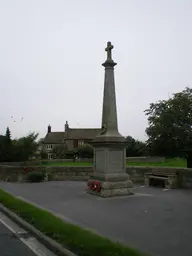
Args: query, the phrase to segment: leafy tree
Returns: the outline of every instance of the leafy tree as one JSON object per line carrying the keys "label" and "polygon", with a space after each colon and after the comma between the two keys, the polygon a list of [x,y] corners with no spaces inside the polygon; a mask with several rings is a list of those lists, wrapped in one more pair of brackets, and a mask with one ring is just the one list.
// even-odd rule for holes
{"label": "leafy tree", "polygon": [[93,158],[94,151],[92,146],[88,144],[83,144],[85,145],[79,146],[75,149],[75,154],[78,156],[76,157],[83,158]]}
{"label": "leafy tree", "polygon": [[6,157],[5,161],[10,161],[12,157],[12,146],[11,133],[9,127],[7,127],[5,135],[5,145]]}
{"label": "leafy tree", "polygon": [[183,157],[187,159],[187,168],[192,167],[192,89],[186,87],[182,92],[173,94],[173,97],[166,100],[161,100],[156,103],[151,103],[149,109],[145,110],[145,112],[148,117],[148,121],[149,125],[146,131],[148,138],[147,144],[150,150],[153,155],[162,155],[168,157]]}
{"label": "leafy tree", "polygon": [[1,162],[8,161],[25,161],[29,159],[31,157],[35,155],[38,145],[36,141],[38,134],[33,133],[35,132],[29,134],[28,136],[17,139],[11,140],[11,133],[8,127],[6,130],[5,136],[0,135],[0,160]]}
{"label": "leafy tree", "polygon": [[9,127],[7,127],[5,136],[7,139],[7,140],[11,141],[11,133]]}
{"label": "leafy tree", "polygon": [[38,144],[36,141],[38,134],[34,133],[29,133],[29,135],[25,137],[22,137],[17,140],[14,140],[12,144],[13,145],[12,150],[13,157],[12,158],[13,161],[24,161],[28,160],[35,155],[35,154],[37,150]]}
{"label": "leafy tree", "polygon": [[44,138],[40,138],[38,141],[38,145],[41,146],[43,144],[44,140]]}
{"label": "leafy tree", "polygon": [[126,156],[129,157],[136,157],[143,156],[147,154],[146,145],[147,144],[141,141],[137,140],[136,140],[132,137],[131,136],[127,136],[126,139],[127,144],[126,151]]}
{"label": "leafy tree", "polygon": [[66,155],[67,149],[66,145],[64,143],[63,145],[59,145],[53,148],[52,153],[53,153],[55,158],[58,159],[64,159]]}
{"label": "leafy tree", "polygon": [[67,152],[66,150],[65,157],[67,159],[74,159],[75,155],[76,155],[76,151],[74,150],[68,150]]}
{"label": "leafy tree", "polygon": [[7,127],[6,132],[4,136],[2,135],[0,135],[0,161],[5,162],[6,160],[6,162],[11,160],[12,147],[11,134],[9,128],[10,127]]}
{"label": "leafy tree", "polygon": [[48,156],[47,152],[43,149],[40,151],[40,155],[41,159],[47,159],[48,157]]}
{"label": "leafy tree", "polygon": [[0,162],[2,162],[6,161],[7,157],[8,159],[8,154],[6,150],[6,140],[5,136],[1,135],[0,136]]}

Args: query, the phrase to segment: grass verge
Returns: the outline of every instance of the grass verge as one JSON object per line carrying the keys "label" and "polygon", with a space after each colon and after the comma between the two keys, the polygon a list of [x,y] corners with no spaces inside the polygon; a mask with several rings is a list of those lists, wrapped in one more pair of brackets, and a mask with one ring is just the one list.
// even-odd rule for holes
{"label": "grass verge", "polygon": [[56,241],[66,248],[70,250],[80,256],[140,256],[144,256],[144,254],[138,252],[133,249],[128,248],[118,243],[113,242],[106,238],[99,236],[81,228],[71,224],[65,222],[59,218],[48,212],[16,198],[8,193],[0,189],[0,201],[3,205],[9,209],[49,237]]}
{"label": "grass verge", "polygon": [[[151,166],[168,167],[182,167],[186,168],[186,160],[184,159],[178,158],[175,158],[171,159],[167,159],[163,162],[127,162],[127,166]],[[44,166],[90,166],[94,165],[92,163],[84,162],[48,162],[45,164],[41,164]]]}
{"label": "grass verge", "polygon": [[167,159],[163,162],[127,162],[127,166],[150,166],[167,167],[181,167],[185,168],[187,167],[186,162],[186,160],[181,158],[174,158],[172,159]]}

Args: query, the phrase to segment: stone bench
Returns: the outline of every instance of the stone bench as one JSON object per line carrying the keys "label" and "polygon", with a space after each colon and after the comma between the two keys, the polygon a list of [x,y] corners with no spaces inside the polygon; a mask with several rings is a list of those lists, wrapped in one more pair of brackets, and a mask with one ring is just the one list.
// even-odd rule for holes
{"label": "stone bench", "polygon": [[169,189],[176,188],[178,185],[178,175],[176,171],[177,170],[169,170],[171,171],[163,170],[153,170],[150,172],[145,173],[145,186],[148,187],[150,186],[152,180],[164,180],[165,182],[165,188]]}

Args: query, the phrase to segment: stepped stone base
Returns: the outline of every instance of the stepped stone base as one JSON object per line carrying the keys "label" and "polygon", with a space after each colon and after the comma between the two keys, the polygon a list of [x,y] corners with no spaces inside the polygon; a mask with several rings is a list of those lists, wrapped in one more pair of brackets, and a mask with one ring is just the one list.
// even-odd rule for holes
{"label": "stepped stone base", "polygon": [[88,184],[94,182],[94,181],[99,182],[100,182],[100,189],[99,191],[95,190],[87,189],[87,193],[95,195],[106,198],[107,197],[123,196],[132,195],[134,194],[132,190],[133,186],[132,182],[130,180],[124,181],[111,182],[107,181],[102,181],[90,179],[88,182]]}

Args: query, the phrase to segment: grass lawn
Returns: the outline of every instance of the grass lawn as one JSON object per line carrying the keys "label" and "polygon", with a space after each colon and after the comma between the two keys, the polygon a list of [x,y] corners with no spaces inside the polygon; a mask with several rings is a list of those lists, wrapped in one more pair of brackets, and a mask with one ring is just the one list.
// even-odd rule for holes
{"label": "grass lawn", "polygon": [[178,158],[174,158],[172,159],[167,159],[163,162],[152,163],[150,162],[127,162],[127,166],[151,166],[168,167],[186,167],[186,160],[184,159]]}
{"label": "grass lawn", "polygon": [[11,210],[19,216],[45,234],[73,252],[80,256],[140,256],[145,255],[136,251],[118,243],[113,242],[106,238],[99,236],[81,228],[63,221],[59,218],[55,216],[47,211],[38,208],[32,205],[14,197],[6,192],[0,189],[0,202],[6,207]]}
{"label": "grass lawn", "polygon": [[[166,159],[165,162],[159,162],[155,163],[147,162],[127,162],[127,166],[151,166],[168,167],[186,167],[186,160],[184,159],[179,158],[176,158],[172,159]],[[41,165],[48,166],[92,166],[92,163],[84,162],[48,162],[44,164]]]}

